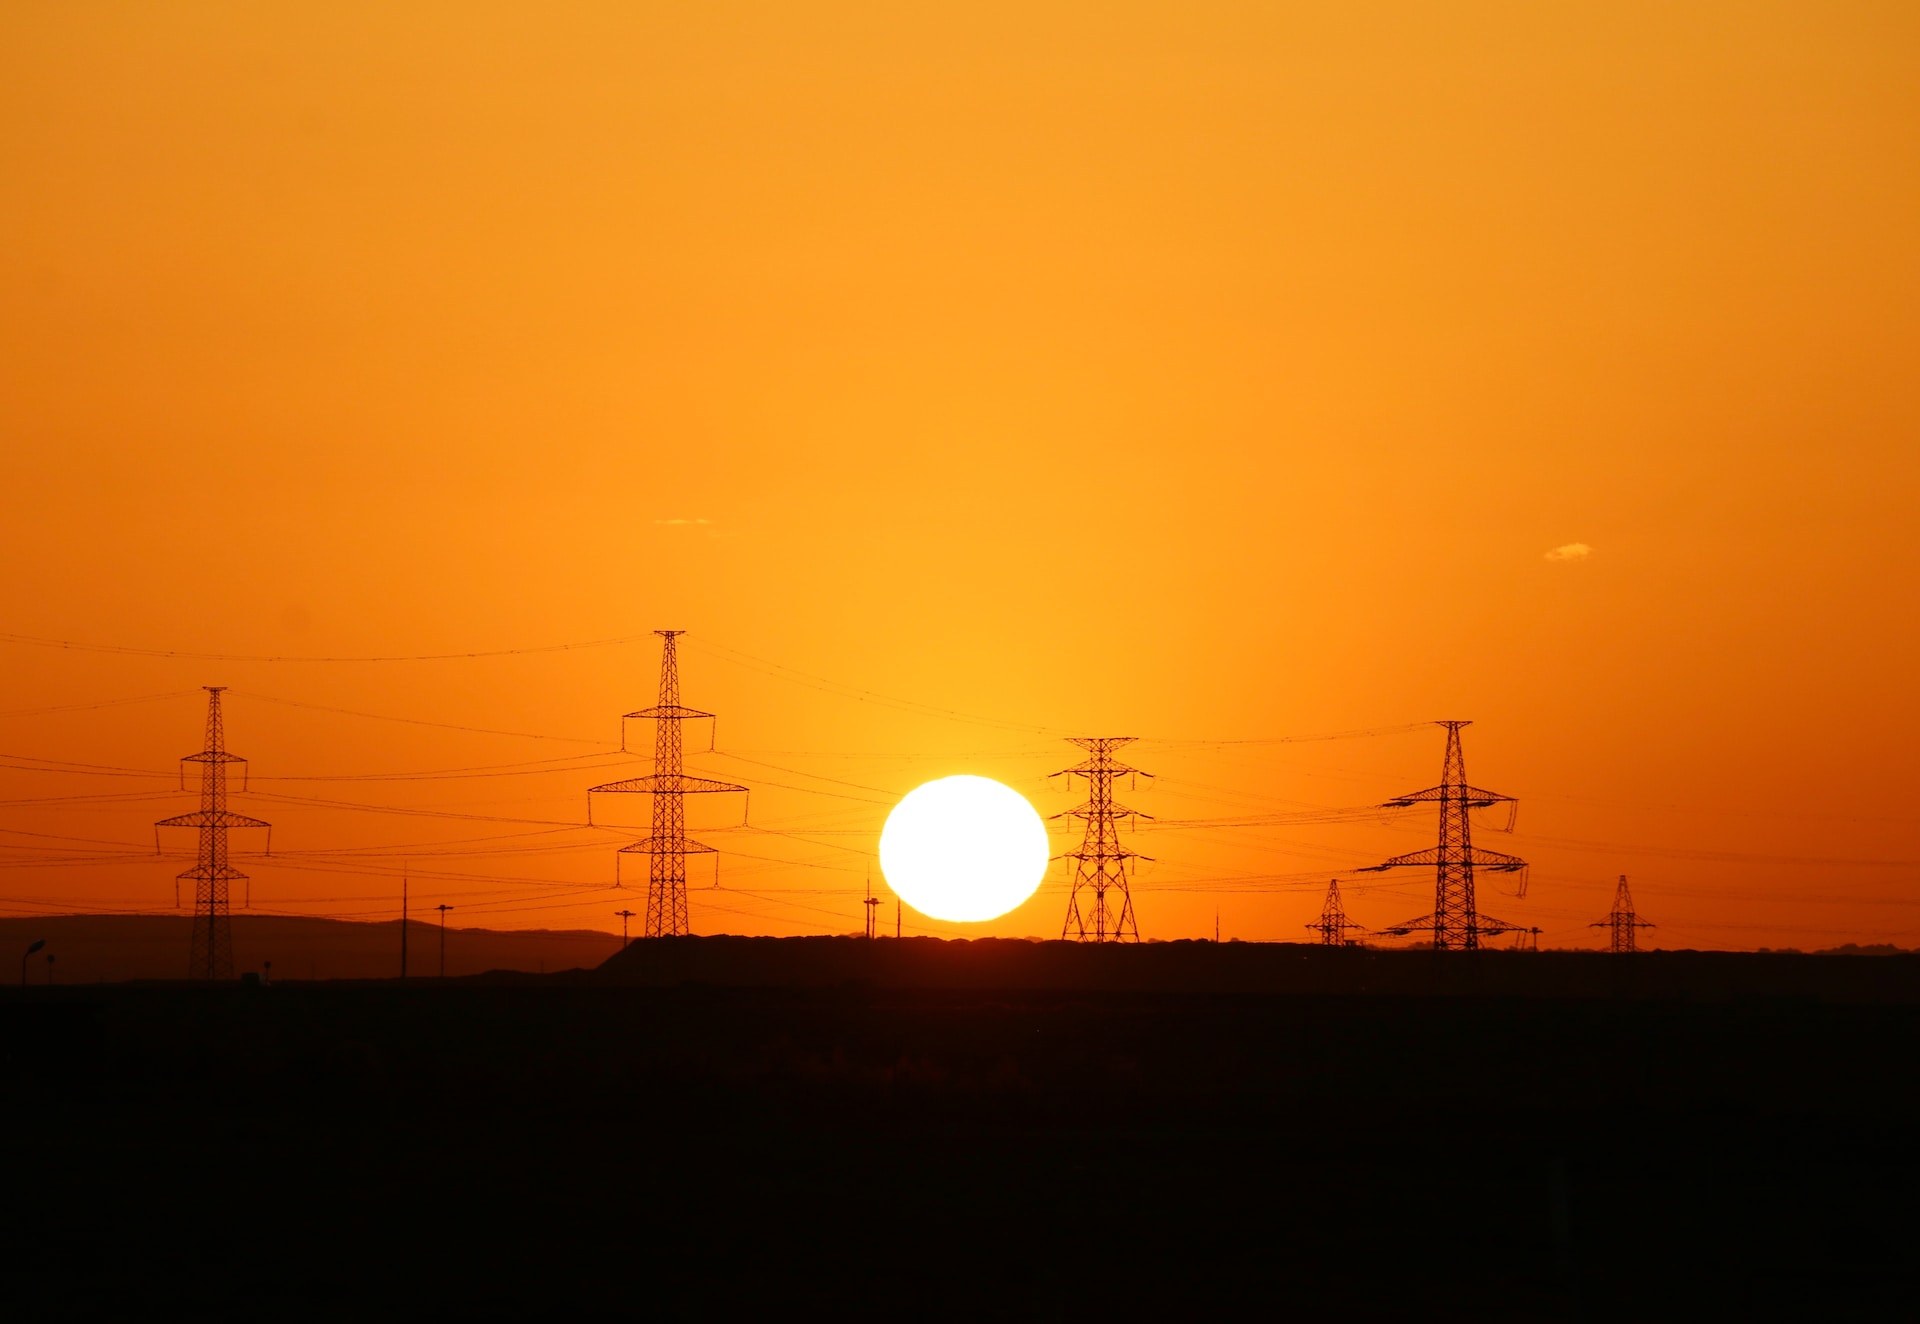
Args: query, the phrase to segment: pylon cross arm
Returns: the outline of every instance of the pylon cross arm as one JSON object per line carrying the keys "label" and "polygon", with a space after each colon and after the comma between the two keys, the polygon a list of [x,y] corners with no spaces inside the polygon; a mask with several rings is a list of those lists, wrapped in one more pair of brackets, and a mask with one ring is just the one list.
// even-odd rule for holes
{"label": "pylon cross arm", "polygon": [[1117,802],[1112,802],[1103,807],[1090,801],[1072,809],[1059,812],[1049,816],[1050,820],[1069,818],[1091,819],[1096,818],[1155,820],[1153,815],[1132,809]]}
{"label": "pylon cross arm", "polygon": [[223,866],[211,870],[197,866],[175,875],[177,879],[185,881],[246,881],[250,876],[230,866]]}
{"label": "pylon cross arm", "polygon": [[650,836],[620,848],[620,853],[679,855],[706,853],[717,853],[717,849],[689,838],[677,838]]}
{"label": "pylon cross arm", "polygon": [[1363,867],[1358,871],[1375,872],[1398,867],[1436,866],[1445,863],[1471,864],[1474,868],[1494,872],[1515,872],[1527,867],[1526,862],[1518,857],[1475,847],[1465,852],[1453,852],[1445,859],[1437,846],[1394,857],[1377,865]]}
{"label": "pylon cross arm", "polygon": [[1422,850],[1400,855],[1376,865],[1363,867],[1360,871],[1369,872],[1383,871],[1397,867],[1420,866],[1431,866],[1440,863],[1440,853],[1438,848],[1427,848]]}
{"label": "pylon cross arm", "polygon": [[690,794],[744,792],[748,790],[746,786],[682,774],[651,774],[604,784],[589,788],[590,792],[656,794]]}
{"label": "pylon cross arm", "polygon": [[1053,858],[1083,860],[1112,860],[1116,861],[1134,859],[1153,862],[1154,858],[1139,853],[1123,847],[1118,847],[1108,850],[1088,849],[1084,847]]}
{"label": "pylon cross arm", "polygon": [[155,827],[214,827],[237,828],[271,828],[270,823],[230,811],[210,811],[200,810],[156,821]]}
{"label": "pylon cross arm", "polygon": [[1469,807],[1485,807],[1498,803],[1514,803],[1518,798],[1468,786],[1438,786],[1400,796],[1383,803],[1381,807],[1410,807],[1414,804],[1436,802],[1444,799],[1457,803],[1465,802]]}

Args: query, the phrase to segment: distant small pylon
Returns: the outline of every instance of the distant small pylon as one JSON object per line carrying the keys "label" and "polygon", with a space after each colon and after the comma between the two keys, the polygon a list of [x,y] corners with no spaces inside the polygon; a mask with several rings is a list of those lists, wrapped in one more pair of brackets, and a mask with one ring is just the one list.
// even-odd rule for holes
{"label": "distant small pylon", "polygon": [[1613,908],[1605,920],[1593,922],[1589,927],[1610,928],[1610,951],[1614,953],[1634,953],[1637,949],[1637,929],[1654,927],[1653,923],[1640,918],[1635,911],[1626,876],[1620,874]]}
{"label": "distant small pylon", "polygon": [[1320,934],[1319,941],[1324,945],[1342,946],[1357,945],[1357,939],[1348,936],[1350,932],[1360,931],[1361,926],[1354,923],[1345,914],[1337,879],[1330,881],[1320,918],[1305,925],[1309,930]]}

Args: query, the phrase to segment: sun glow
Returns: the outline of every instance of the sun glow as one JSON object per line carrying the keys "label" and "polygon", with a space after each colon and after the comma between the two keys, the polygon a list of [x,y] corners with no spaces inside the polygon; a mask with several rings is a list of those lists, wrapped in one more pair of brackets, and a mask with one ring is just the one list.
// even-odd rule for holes
{"label": "sun glow", "polygon": [[969,922],[989,920],[1013,910],[1033,894],[1045,874],[1050,851],[1044,823],[1020,793],[992,779],[959,774],[923,784],[901,799],[888,816],[880,838],[880,864],[886,881],[908,906],[923,914],[939,920]]}

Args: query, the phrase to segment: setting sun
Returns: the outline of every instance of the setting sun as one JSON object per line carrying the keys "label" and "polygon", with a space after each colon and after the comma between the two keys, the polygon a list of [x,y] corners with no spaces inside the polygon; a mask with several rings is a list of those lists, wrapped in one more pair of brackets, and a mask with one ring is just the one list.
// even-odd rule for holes
{"label": "setting sun", "polygon": [[924,915],[947,921],[985,921],[1001,916],[1025,902],[1038,887],[1048,864],[1049,848],[1044,824],[1032,806],[1016,791],[994,780],[959,774],[923,784],[903,798],[889,814],[880,838],[880,862],[886,881],[905,902]]}

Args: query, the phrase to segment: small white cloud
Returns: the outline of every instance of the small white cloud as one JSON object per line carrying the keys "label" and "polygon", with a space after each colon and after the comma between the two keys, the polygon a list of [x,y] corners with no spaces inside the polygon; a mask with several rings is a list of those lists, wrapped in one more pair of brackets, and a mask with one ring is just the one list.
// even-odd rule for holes
{"label": "small white cloud", "polygon": [[1576,542],[1560,546],[1545,553],[1545,559],[1558,562],[1582,560],[1590,556],[1593,549],[1587,544]]}
{"label": "small white cloud", "polygon": [[656,519],[652,522],[657,525],[674,526],[703,526],[711,523],[710,519],[700,518],[668,518],[666,519]]}

